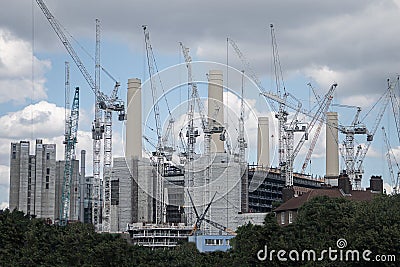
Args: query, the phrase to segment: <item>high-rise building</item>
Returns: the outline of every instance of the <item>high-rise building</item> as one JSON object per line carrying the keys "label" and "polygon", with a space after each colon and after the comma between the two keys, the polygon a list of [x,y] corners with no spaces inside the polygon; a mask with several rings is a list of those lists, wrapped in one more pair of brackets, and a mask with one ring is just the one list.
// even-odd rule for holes
{"label": "high-rise building", "polygon": [[30,156],[30,145],[29,141],[21,141],[18,143],[11,143],[10,168],[10,190],[9,197],[10,209],[17,209],[22,211],[27,214],[34,215],[41,218],[49,218],[54,221],[55,209],[55,193],[56,159],[56,144],[43,144],[41,139],[37,139],[35,146],[35,154]]}

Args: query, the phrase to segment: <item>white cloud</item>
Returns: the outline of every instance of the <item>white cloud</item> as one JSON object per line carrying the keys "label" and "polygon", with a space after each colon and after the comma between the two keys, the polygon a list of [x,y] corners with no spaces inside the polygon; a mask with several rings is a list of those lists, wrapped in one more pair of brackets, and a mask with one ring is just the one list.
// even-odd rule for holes
{"label": "white cloud", "polygon": [[9,181],[10,171],[9,166],[1,165],[0,165],[0,185],[8,186],[9,185]]}
{"label": "white cloud", "polygon": [[26,138],[30,133],[43,138],[46,137],[63,134],[64,130],[64,108],[58,107],[54,104],[42,100],[41,102],[27,106],[22,110],[5,115],[0,118],[0,123],[3,128],[0,137],[15,138]]}
{"label": "white cloud", "polygon": [[9,203],[7,202],[1,202],[0,205],[0,210],[1,210],[5,209],[9,207]]}
{"label": "white cloud", "polygon": [[46,89],[44,85],[46,81],[44,75],[51,67],[50,61],[46,60],[40,60],[36,57],[32,57],[32,48],[31,44],[21,39],[19,39],[9,31],[3,28],[0,28],[0,103],[3,103],[11,101],[17,103],[24,103],[26,99],[38,100],[47,98]]}

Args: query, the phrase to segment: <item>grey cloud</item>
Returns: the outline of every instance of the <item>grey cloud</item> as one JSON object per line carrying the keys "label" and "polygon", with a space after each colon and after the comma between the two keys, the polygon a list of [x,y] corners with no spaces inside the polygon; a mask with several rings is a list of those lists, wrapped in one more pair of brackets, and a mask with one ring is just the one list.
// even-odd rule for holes
{"label": "grey cloud", "polygon": [[[343,80],[338,82],[344,88],[353,88],[342,92],[345,96],[356,93],[373,93],[382,81],[397,71],[400,56],[397,52],[400,41],[398,7],[394,1],[387,0],[321,1],[209,1],[159,1],[151,4],[147,1],[104,1],[101,5],[95,0],[85,1],[45,1],[49,8],[60,22],[77,38],[94,41],[94,19],[101,18],[103,38],[123,43],[135,50],[142,51],[143,41],[142,24],[149,24],[153,46],[157,53],[170,54],[178,53],[177,42],[182,41],[194,51],[199,47],[206,49],[205,54],[220,62],[225,62],[225,40],[227,36],[232,37],[237,42],[260,76],[269,77],[271,51],[269,28],[270,22],[275,24],[282,65],[287,76],[315,66],[326,66],[336,72],[343,73]],[[32,39],[31,25],[32,1],[8,1],[8,8],[0,10],[0,25],[4,25],[27,41]],[[35,18],[35,43],[37,51],[63,50],[52,29],[35,3],[33,11]]]}

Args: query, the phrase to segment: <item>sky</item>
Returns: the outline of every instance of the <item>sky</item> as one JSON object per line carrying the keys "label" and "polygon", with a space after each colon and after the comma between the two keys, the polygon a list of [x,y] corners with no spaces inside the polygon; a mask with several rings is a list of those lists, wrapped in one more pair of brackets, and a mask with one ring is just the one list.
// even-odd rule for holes
{"label": "sky", "polygon": [[[240,71],[243,67],[231,47],[227,45],[226,37],[235,40],[265,88],[274,91],[270,23],[274,24],[283,76],[287,90],[301,100],[305,108],[314,106],[316,101],[307,83],[311,83],[319,95],[323,96],[334,82],[338,83],[333,102],[337,104],[362,107],[362,117],[368,128],[373,126],[378,109],[368,112],[387,88],[387,78],[394,79],[398,73],[400,58],[398,51],[400,40],[400,0],[306,1],[159,1],[155,2],[122,0],[98,2],[93,0],[81,1],[72,0],[68,1],[45,1],[48,8],[73,38],[72,44],[88,70],[94,77],[95,19],[101,19],[101,65],[121,82],[120,99],[126,99],[127,79],[136,77],[146,81],[148,77],[142,25],[148,25],[152,45],[157,62],[158,70],[175,75],[171,82],[163,81],[166,96],[181,126],[176,126],[175,133],[183,126],[187,87],[177,85],[184,83],[187,77],[179,42],[183,42],[189,48],[193,60],[213,63],[198,63],[199,68],[194,68],[194,78],[201,82],[206,81],[205,67],[221,68],[231,78],[223,80],[227,88],[224,94],[230,110],[234,111],[231,119],[226,119],[232,133],[232,148],[235,148],[235,138],[237,111],[240,106]],[[0,12],[0,120],[2,127],[0,133],[0,207],[6,207],[8,203],[10,143],[41,138],[45,142],[57,144],[57,159],[63,159],[64,105],[64,61],[70,61],[71,71],[70,77],[71,88],[81,87],[79,128],[77,151],[87,149],[87,163],[91,161],[91,122],[93,118],[94,95],[85,81],[36,3],[32,0],[9,1],[3,0]],[[257,88],[246,78],[246,108],[246,135],[251,148],[255,146],[257,116],[271,115],[271,111],[258,94]],[[365,161],[365,177],[376,174],[382,175],[386,184],[390,182],[380,126]],[[318,175],[324,175],[324,131],[322,131],[313,155],[312,164],[307,171]],[[393,116],[388,108],[382,120],[396,155],[400,153]],[[123,156],[124,124],[114,121],[113,156]],[[151,93],[148,89],[143,92],[145,129],[154,127],[151,112]],[[351,124],[356,109],[335,106],[330,110],[339,112],[339,122],[344,125]],[[101,89],[109,95],[113,87],[113,81],[102,73]],[[248,162],[256,161],[254,152],[248,152]],[[167,110],[160,99],[160,110]],[[298,171],[302,158],[294,166]],[[299,155],[304,157],[306,151],[305,147]],[[200,96],[206,97],[203,89]],[[360,138],[359,143],[366,142]],[[365,178],[363,184],[368,185]]]}

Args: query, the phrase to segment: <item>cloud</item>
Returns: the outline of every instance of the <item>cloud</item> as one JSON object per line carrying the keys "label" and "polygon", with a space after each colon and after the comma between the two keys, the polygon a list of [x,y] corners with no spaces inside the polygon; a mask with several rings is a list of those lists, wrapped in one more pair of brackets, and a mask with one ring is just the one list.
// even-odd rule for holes
{"label": "cloud", "polygon": [[[32,48],[31,44],[13,35],[10,31],[0,27],[0,103],[10,102],[9,101],[20,104],[25,102],[27,99],[38,100],[47,98],[46,89],[44,85],[46,81],[44,75],[51,67],[50,61],[46,60],[40,60],[36,57],[32,57]],[[34,76],[32,82],[32,74]]]}
{"label": "cloud", "polygon": [[10,171],[9,166],[1,165],[0,165],[0,185],[7,186],[9,185],[9,179]]}
{"label": "cloud", "polygon": [[7,202],[1,202],[0,205],[0,210],[1,210],[5,209],[9,207],[9,203]]}
{"label": "cloud", "polygon": [[64,108],[55,106],[55,104],[44,101],[28,106],[19,111],[10,113],[1,117],[0,118],[0,122],[3,128],[0,137],[5,138],[26,138],[27,134],[31,133],[41,137],[48,137],[63,134],[64,130]]}

